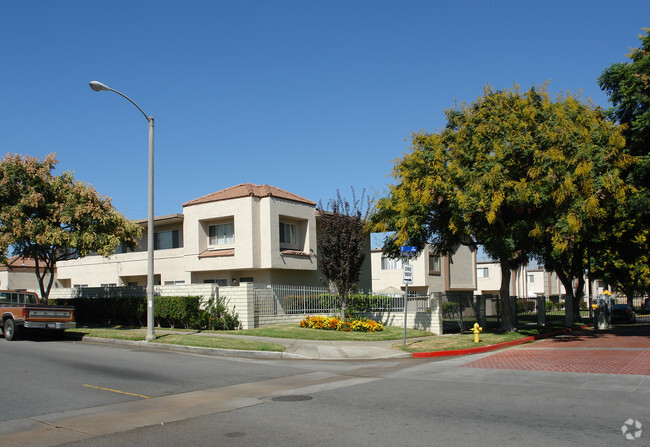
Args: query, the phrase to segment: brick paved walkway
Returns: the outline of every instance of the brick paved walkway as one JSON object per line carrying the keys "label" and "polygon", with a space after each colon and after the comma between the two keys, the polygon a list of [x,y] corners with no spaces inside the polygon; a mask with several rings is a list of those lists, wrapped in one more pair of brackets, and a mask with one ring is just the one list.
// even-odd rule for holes
{"label": "brick paved walkway", "polygon": [[464,367],[519,370],[569,372],[644,375],[650,375],[650,338],[647,327],[626,328],[595,334],[589,330],[579,331],[575,333],[538,341],[521,347],[501,351],[464,365]]}

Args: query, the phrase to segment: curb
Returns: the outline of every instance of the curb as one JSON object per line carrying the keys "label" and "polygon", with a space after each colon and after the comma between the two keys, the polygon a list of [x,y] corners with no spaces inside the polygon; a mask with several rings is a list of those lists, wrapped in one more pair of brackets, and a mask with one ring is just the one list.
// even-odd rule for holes
{"label": "curb", "polygon": [[[448,356],[458,356],[482,353],[504,348],[515,346],[541,339],[552,337],[563,334],[573,332],[573,329],[567,327],[567,329],[555,331],[549,333],[526,337],[518,340],[509,341],[487,346],[457,350],[424,352],[416,352],[412,353],[413,358],[418,358],[441,357]],[[588,326],[584,326],[578,329],[582,329]]]}
{"label": "curb", "polygon": [[135,341],[94,337],[85,337],[78,342],[119,345],[144,348],[152,350],[180,352],[210,355],[249,358],[280,359],[307,359],[305,357],[295,354],[277,351],[265,351],[243,350],[212,348],[205,348],[172,344],[154,343],[143,341]]}

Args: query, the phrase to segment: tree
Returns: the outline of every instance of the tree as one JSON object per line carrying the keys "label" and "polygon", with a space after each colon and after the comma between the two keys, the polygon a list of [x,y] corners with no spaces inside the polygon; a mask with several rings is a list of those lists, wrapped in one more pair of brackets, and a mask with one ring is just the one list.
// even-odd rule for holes
{"label": "tree", "polygon": [[3,254],[11,247],[13,254],[34,259],[36,266],[35,272],[37,277],[42,298],[47,299],[53,283],[56,262],[85,256],[91,253],[107,256],[111,255],[119,244],[123,243],[132,248],[137,247],[137,241],[141,234],[141,227],[127,219],[113,208],[109,199],[100,195],[89,185],[76,181],[69,171],[57,176],[51,174],[57,162],[52,153],[42,161],[32,157],[7,154],[0,163],[0,250]]}
{"label": "tree", "polygon": [[320,216],[318,223],[318,253],[317,257],[321,271],[327,280],[329,288],[335,293],[341,310],[342,319],[345,319],[345,313],[359,282],[369,236],[367,221],[369,210],[368,202],[364,191],[358,201],[352,189],[352,203],[342,198],[338,190],[336,200],[329,200],[327,210],[319,202]]}
{"label": "tree", "polygon": [[630,205],[631,188],[625,183],[624,173],[636,160],[624,150],[625,144],[621,127],[607,119],[603,110],[581,101],[578,97],[567,95],[554,102],[549,102],[546,108],[545,126],[549,131],[540,132],[540,149],[536,158],[536,170],[542,174],[536,183],[542,197],[546,198],[544,205],[553,211],[543,215],[533,233],[537,245],[536,254],[547,269],[555,271],[562,282],[569,299],[573,299],[573,320],[579,319],[579,304],[584,295],[585,276],[591,269],[590,261],[613,247],[612,233],[623,225]]}
{"label": "tree", "polygon": [[630,51],[628,63],[615,63],[605,70],[598,80],[600,86],[609,96],[612,106],[608,112],[610,119],[625,126],[623,133],[626,139],[626,150],[638,159],[626,172],[626,180],[633,189],[623,226],[612,232],[611,249],[595,260],[595,274],[626,294],[630,305],[635,294],[650,290],[650,268],[648,260],[650,233],[650,29],[644,28],[644,34],[640,35],[641,46]]}
{"label": "tree", "polygon": [[[473,103],[446,111],[447,125],[436,134],[420,133],[414,135],[412,150],[398,161],[393,173],[399,183],[390,187],[389,195],[379,200],[372,219],[375,231],[397,231],[384,248],[389,254],[402,244],[408,242],[421,248],[428,242],[443,255],[459,243],[483,245],[487,253],[501,263],[502,279],[500,291],[504,330],[512,330],[509,294],[510,272],[533,256],[542,257],[556,268],[564,268],[569,259],[561,256],[577,246],[572,241],[586,239],[589,232],[599,227],[583,225],[596,215],[602,217],[600,194],[609,194],[603,189],[594,189],[595,184],[606,184],[611,172],[597,170],[589,161],[591,146],[598,147],[602,155],[618,161],[617,151],[622,144],[615,125],[607,122],[601,112],[586,106],[570,95],[551,102],[544,87],[531,89],[522,95],[518,89],[495,91],[487,87],[483,96]],[[575,211],[585,206],[589,219],[576,219]],[[567,283],[585,274],[577,274],[574,269],[567,269]],[[600,175],[602,182],[588,183],[585,175]],[[582,259],[583,252],[574,259]]]}

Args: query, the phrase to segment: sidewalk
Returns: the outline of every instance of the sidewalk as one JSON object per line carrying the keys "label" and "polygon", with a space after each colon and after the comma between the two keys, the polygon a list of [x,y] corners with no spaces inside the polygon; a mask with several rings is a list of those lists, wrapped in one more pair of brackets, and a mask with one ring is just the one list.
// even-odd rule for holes
{"label": "sidewalk", "polygon": [[[218,334],[219,337],[256,340],[269,343],[275,343],[286,347],[285,352],[239,350],[195,347],[167,344],[160,344],[136,341],[132,341],[86,337],[82,341],[93,343],[112,344],[141,347],[158,350],[164,350],[182,352],[189,352],[236,357],[268,359],[323,360],[360,360],[406,358],[412,358],[412,354],[398,350],[392,349],[392,345],[399,343],[399,340],[390,340],[367,342],[343,341],[322,341],[280,338],[260,337],[245,335]],[[212,336],[207,333],[203,336]]]}

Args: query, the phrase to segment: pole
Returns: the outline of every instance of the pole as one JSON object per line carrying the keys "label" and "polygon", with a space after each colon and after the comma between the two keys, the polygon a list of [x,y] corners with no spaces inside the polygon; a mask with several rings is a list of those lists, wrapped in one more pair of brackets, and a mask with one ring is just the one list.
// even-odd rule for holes
{"label": "pole", "polygon": [[154,234],[154,117],[148,117],[149,125],[149,150],[148,173],[148,254],[147,289],[147,330],[146,341],[152,341],[156,339],[154,328]]}
{"label": "pole", "polygon": [[146,293],[147,295],[147,330],[146,341],[151,341],[155,340],[154,325],[154,120],[153,116],[149,116],[130,98],[124,94],[107,86],[97,81],[92,81],[88,84],[92,90],[96,92],[103,91],[111,91],[123,97],[133,104],[142,114],[147,119],[149,126],[149,151],[148,174],[148,239],[147,281]]}
{"label": "pole", "polygon": [[[403,338],[403,344],[405,347],[406,343],[406,337],[407,319],[407,315],[408,293],[408,283],[405,283],[405,287],[404,308],[404,323]],[[405,265],[409,266],[409,258],[407,255],[406,259],[406,263]]]}

